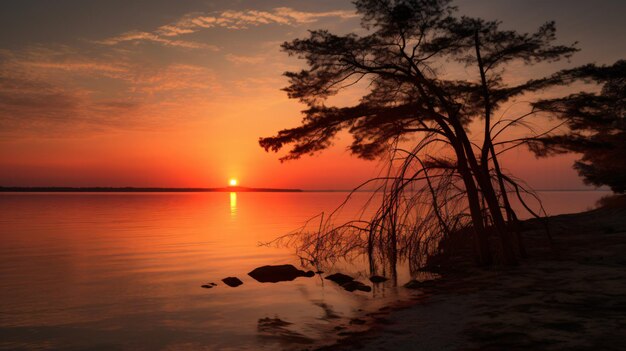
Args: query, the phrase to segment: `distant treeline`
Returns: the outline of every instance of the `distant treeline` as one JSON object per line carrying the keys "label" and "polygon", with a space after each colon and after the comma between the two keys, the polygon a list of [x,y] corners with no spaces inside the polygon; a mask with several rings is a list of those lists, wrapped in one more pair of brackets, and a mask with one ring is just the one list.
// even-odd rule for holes
{"label": "distant treeline", "polygon": [[132,187],[0,187],[0,192],[303,192],[299,189],[285,189],[263,188],[231,187],[217,188],[154,188]]}

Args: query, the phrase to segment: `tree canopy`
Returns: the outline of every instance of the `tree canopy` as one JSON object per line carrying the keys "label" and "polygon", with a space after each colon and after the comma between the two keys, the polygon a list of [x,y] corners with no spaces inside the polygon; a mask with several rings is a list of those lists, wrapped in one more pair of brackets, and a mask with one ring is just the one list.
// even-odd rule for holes
{"label": "tree canopy", "polygon": [[586,183],[597,186],[608,185],[614,192],[621,193],[626,192],[626,162],[624,158],[626,154],[626,61],[621,60],[608,67],[585,66],[578,69],[576,73],[603,86],[597,93],[581,92],[560,98],[543,100],[537,102],[533,105],[540,110],[549,112],[566,123],[568,127],[566,133],[546,136],[530,143],[531,150],[540,156],[546,156],[557,153],[574,152],[582,154],[582,158],[574,163],[574,167],[584,179]]}
{"label": "tree canopy", "polygon": [[[502,240],[497,257],[508,263],[516,262],[516,251],[523,255],[521,239],[509,225],[518,219],[510,205],[508,193],[520,193],[520,184],[502,171],[497,157],[512,146],[528,145],[539,154],[576,150],[572,141],[584,129],[594,128],[604,118],[611,120],[601,103],[617,93],[623,99],[623,83],[611,81],[612,71],[624,65],[604,66],[589,65],[527,80],[520,84],[511,84],[510,73],[540,63],[548,63],[570,58],[578,49],[575,43],[567,45],[556,44],[556,23],[548,21],[531,34],[502,29],[500,22],[460,16],[450,0],[358,0],[354,3],[366,34],[337,35],[325,30],[311,30],[308,37],[287,42],[282,45],[284,51],[305,61],[307,67],[297,72],[285,72],[290,82],[285,90],[290,98],[298,99],[307,106],[301,126],[279,131],[276,136],[260,138],[260,144],[265,150],[278,151],[289,145],[291,150],[280,160],[290,160],[328,148],[338,133],[346,129],[353,137],[350,151],[361,158],[374,159],[397,147],[399,141],[411,139],[417,147],[411,150],[402,150],[405,162],[393,179],[395,192],[402,192],[410,182],[426,181],[433,207],[434,226],[419,224],[444,235],[460,223],[466,223],[473,228],[478,261],[488,264],[493,256],[486,237],[491,230]],[[509,116],[502,109],[515,98],[585,79],[594,80],[606,84],[602,94],[582,93],[557,99],[533,101],[529,112],[520,116]],[[529,137],[495,142],[508,127],[525,126],[529,118],[539,118],[540,112],[552,114],[569,126],[569,134],[555,128],[544,132],[531,131]],[[395,212],[389,208],[379,212],[381,217],[369,221],[369,250],[374,241],[371,235],[391,236],[392,245],[397,248]],[[360,82],[368,82],[366,92],[355,105],[346,107],[326,105],[329,98]],[[601,169],[597,167],[590,171],[584,157],[577,167],[592,180]],[[470,124],[480,125],[483,140],[478,142],[468,136]],[[445,71],[451,65],[465,67],[466,76],[458,77]],[[595,129],[600,142],[616,137],[614,133]],[[450,197],[464,200],[465,206],[451,208]],[[426,146],[438,145],[440,152],[426,152]],[[415,171],[408,175],[409,163],[416,165]],[[496,110],[504,117],[494,120]],[[588,116],[595,105],[594,117]],[[394,195],[387,198],[397,201],[398,196]],[[459,191],[459,195],[450,195],[452,191]],[[413,231],[423,230],[414,225]]]}
{"label": "tree canopy", "polygon": [[[440,64],[449,60],[469,65],[478,64],[475,54],[476,36],[480,40],[479,44],[490,96],[489,107],[492,111],[516,96],[555,84],[557,79],[544,79],[532,80],[517,86],[505,86],[503,80],[504,66],[516,60],[529,63],[566,58],[578,50],[573,46],[551,45],[555,39],[555,26],[553,22],[546,23],[532,34],[501,30],[499,22],[465,17],[453,17],[456,10],[447,0],[431,1],[355,1],[356,9],[362,16],[362,26],[371,33],[363,36],[352,34],[338,36],[323,30],[311,31],[309,38],[284,43],[282,47],[289,54],[306,60],[308,68],[297,72],[286,72],[290,84],[285,90],[291,98],[299,99],[308,106],[301,127],[280,131],[275,137],[261,138],[260,142],[264,149],[277,151],[287,144],[292,144],[292,150],[283,159],[294,159],[326,148],[339,130],[346,129],[355,137],[350,150],[360,157],[372,159],[384,151],[385,142],[403,134],[433,130],[427,125],[440,117],[449,118],[453,115],[464,125],[474,118],[484,116],[486,105],[480,76],[476,75],[474,80],[447,80],[438,73]],[[363,97],[358,105],[341,108],[324,105],[325,99],[364,79],[370,79],[369,93]]]}

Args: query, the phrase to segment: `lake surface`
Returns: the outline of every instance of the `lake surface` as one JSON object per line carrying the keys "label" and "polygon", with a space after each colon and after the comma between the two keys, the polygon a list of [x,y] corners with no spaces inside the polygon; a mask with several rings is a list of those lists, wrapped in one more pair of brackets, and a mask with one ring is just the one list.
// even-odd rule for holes
{"label": "lake surface", "polygon": [[[224,349],[241,350],[301,348],[311,341],[328,337],[337,325],[347,324],[351,317],[404,297],[406,292],[389,284],[379,286],[371,293],[349,293],[331,282],[318,278],[299,278],[291,282],[260,284],[246,274],[256,267],[269,264],[300,264],[290,248],[257,245],[299,228],[308,219],[324,211],[331,211],[344,200],[346,193],[182,193],[18,194],[8,193],[0,194],[0,349],[64,349],[189,350]],[[544,192],[540,195],[549,214],[579,212],[593,207],[596,200],[610,193],[599,192]],[[349,218],[359,212],[362,203],[370,194],[358,193],[354,204],[349,204],[338,219]],[[369,283],[365,267],[357,262],[346,271]],[[245,284],[231,289],[220,281],[226,276],[238,276]],[[274,328],[266,326],[267,318],[275,318],[292,323]],[[399,284],[409,279],[408,273],[400,270]],[[199,286],[213,281],[219,285],[211,290]]]}

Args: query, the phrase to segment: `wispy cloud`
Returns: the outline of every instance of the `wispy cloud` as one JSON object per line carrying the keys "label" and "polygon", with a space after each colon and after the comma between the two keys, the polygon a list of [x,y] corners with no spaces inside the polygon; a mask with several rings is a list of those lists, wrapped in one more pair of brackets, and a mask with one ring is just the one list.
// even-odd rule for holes
{"label": "wispy cloud", "polygon": [[75,110],[80,103],[80,92],[71,92],[54,85],[45,82],[17,77],[5,76],[0,76],[0,113],[5,114],[5,119],[17,115],[33,113],[40,115],[44,111],[46,117],[50,117],[57,118],[64,115],[63,111],[68,111]]}
{"label": "wispy cloud", "polygon": [[263,25],[275,24],[292,26],[316,22],[320,19],[332,17],[343,19],[353,18],[357,16],[353,11],[306,12],[300,11],[285,7],[282,7],[269,11],[250,10],[244,11],[234,11],[230,10],[219,13],[209,14],[190,14],[185,16],[175,23],[166,25],[158,28],[156,32],[160,35],[171,37],[195,32],[201,29],[219,27],[231,29],[243,29]]}
{"label": "wispy cloud", "polygon": [[57,127],[70,125],[81,128],[87,125],[94,126],[111,125],[111,120],[120,116],[126,116],[135,106],[129,101],[110,100],[105,102],[94,101],[89,90],[82,87],[69,87],[38,79],[34,77],[23,77],[7,75],[1,72],[0,77],[0,133],[19,133],[25,131],[29,131],[37,133],[54,133]]}
{"label": "wispy cloud", "polygon": [[172,64],[159,69],[138,70],[131,83],[130,91],[134,93],[153,95],[161,93],[166,94],[167,99],[180,101],[177,97],[185,98],[215,92],[222,89],[213,71],[205,67],[185,64]]}
{"label": "wispy cloud", "polygon": [[278,16],[291,19],[292,22],[302,24],[315,22],[319,19],[329,17],[334,17],[342,19],[346,19],[355,18],[359,16],[353,11],[337,10],[333,11],[321,12],[304,12],[285,7],[275,9],[275,11]]}
{"label": "wispy cloud", "polygon": [[97,55],[66,46],[44,46],[29,47],[19,50],[0,50],[0,76],[9,75],[13,76],[20,75],[44,80],[69,78],[79,74],[94,77],[122,78],[128,75],[132,68],[130,63],[120,57],[118,53],[107,52]]}
{"label": "wispy cloud", "polygon": [[257,64],[262,63],[266,59],[264,55],[258,55],[254,56],[246,55],[226,54],[228,55],[225,55],[226,60],[235,64]]}
{"label": "wispy cloud", "polygon": [[267,11],[252,10],[242,11],[234,11],[230,10],[216,13],[193,13],[184,16],[176,22],[164,25],[151,32],[137,31],[127,32],[117,36],[100,41],[101,44],[114,45],[125,42],[139,42],[143,41],[159,43],[168,46],[196,49],[201,48],[218,49],[214,46],[192,41],[177,40],[172,38],[197,32],[204,29],[215,28],[225,28],[235,30],[245,29],[265,25],[275,24],[293,26],[312,23],[324,18],[331,18],[348,19],[356,17],[355,12],[342,10],[322,12],[305,12],[286,7],[282,7]]}
{"label": "wispy cloud", "polygon": [[165,125],[191,110],[190,106],[206,104],[209,97],[214,96],[223,90],[211,69],[187,64],[173,63],[161,66],[131,62],[123,58],[106,62],[104,57],[85,57],[58,47],[55,55],[55,50],[27,50],[15,52],[0,49],[0,134],[29,130],[38,133],[48,133],[60,128],[95,128],[103,126],[128,129],[158,123]]}
{"label": "wispy cloud", "polygon": [[[279,94],[285,62],[276,58],[279,40],[256,42],[254,47],[247,45],[246,49],[220,55],[216,60],[225,60],[238,69],[219,71],[211,67],[216,55],[203,51],[183,52],[155,57],[154,53],[139,44],[150,43],[177,48],[219,50],[216,46],[192,40],[190,34],[213,28],[236,30],[272,25],[293,27],[326,19],[352,19],[355,15],[349,11],[305,12],[283,7],[267,11],[251,10],[188,14],[173,22],[149,31],[132,31],[97,42],[83,42],[78,46],[56,44],[27,46],[13,50],[0,48],[0,134],[29,130],[44,133],[54,129],[71,130],[77,126],[104,126],[124,129],[157,124],[161,126],[188,121],[199,121],[218,114],[219,108],[227,109],[244,96],[253,98]],[[246,72],[242,77],[237,74],[240,68]]]}
{"label": "wispy cloud", "polygon": [[176,40],[165,37],[157,33],[135,31],[128,32],[121,35],[103,40],[97,42],[106,45],[114,45],[125,42],[152,42],[161,44],[167,46],[184,48],[189,49],[207,49],[215,51],[220,49],[216,46],[192,41]]}

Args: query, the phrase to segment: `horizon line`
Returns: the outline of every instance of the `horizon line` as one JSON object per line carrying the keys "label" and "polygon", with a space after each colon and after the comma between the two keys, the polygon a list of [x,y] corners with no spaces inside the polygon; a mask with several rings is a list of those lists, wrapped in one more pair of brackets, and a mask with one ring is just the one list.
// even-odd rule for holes
{"label": "horizon line", "polygon": [[[248,192],[375,192],[378,190],[368,189],[361,189],[357,190],[351,189],[315,189],[281,188],[249,187],[237,186],[215,187],[141,187],[127,186],[121,187],[99,186],[73,187],[71,186],[0,186],[0,192],[99,192],[103,193],[126,192],[130,193],[153,192]],[[590,192],[597,191],[610,192],[610,189],[597,189],[534,189],[534,191],[541,192]]]}

